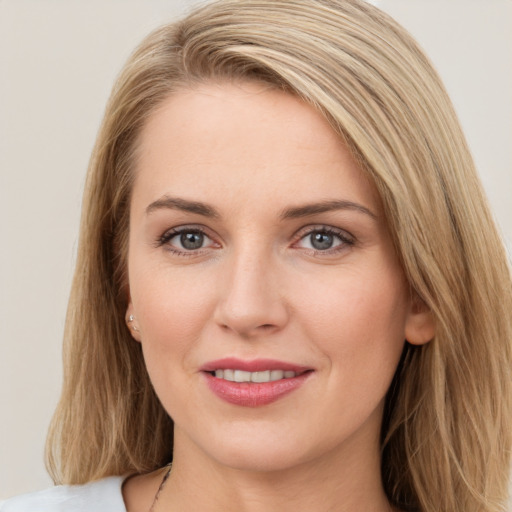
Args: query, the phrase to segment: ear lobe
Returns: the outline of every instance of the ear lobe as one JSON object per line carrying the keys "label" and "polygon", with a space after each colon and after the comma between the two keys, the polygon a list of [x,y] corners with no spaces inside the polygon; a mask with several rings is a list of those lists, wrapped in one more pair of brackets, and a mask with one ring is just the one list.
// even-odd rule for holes
{"label": "ear lobe", "polygon": [[431,311],[421,298],[415,294],[411,300],[410,310],[406,321],[405,332],[405,337],[408,342],[413,345],[422,345],[431,341],[435,335],[435,320]]}
{"label": "ear lobe", "polygon": [[127,325],[134,340],[141,342],[140,332],[137,320],[134,314],[134,309],[132,303],[130,299],[126,312],[125,319]]}

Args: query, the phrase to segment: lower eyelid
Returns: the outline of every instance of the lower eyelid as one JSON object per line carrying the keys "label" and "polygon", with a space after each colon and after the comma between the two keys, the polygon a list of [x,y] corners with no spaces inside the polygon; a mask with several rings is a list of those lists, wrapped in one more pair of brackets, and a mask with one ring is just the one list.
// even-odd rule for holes
{"label": "lower eyelid", "polygon": [[[160,248],[160,247],[172,254],[177,256],[194,257],[202,255],[211,249],[215,249],[221,247],[214,237],[210,235],[200,226],[180,226],[168,230],[157,239],[155,243],[155,247]],[[204,239],[202,247],[188,249],[184,247],[180,247],[181,243],[179,241],[175,244],[172,243],[173,239],[179,238],[183,233],[197,233],[203,235]]]}

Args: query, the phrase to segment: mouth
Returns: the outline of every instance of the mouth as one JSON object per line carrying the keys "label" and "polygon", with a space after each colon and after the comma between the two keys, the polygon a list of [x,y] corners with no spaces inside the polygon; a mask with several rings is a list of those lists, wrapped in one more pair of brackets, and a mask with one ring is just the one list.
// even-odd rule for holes
{"label": "mouth", "polygon": [[218,369],[210,372],[207,372],[214,377],[228,381],[242,383],[242,382],[261,383],[273,382],[284,379],[290,379],[306,372],[297,372],[290,370],[283,370],[279,369],[275,370],[268,370],[251,372],[237,369]]}
{"label": "mouth", "polygon": [[259,360],[247,361],[230,358],[214,361],[203,366],[201,370],[205,376],[208,387],[216,396],[231,404],[247,407],[256,407],[269,404],[278,400],[301,387],[313,373],[314,369],[280,361],[270,360]]}

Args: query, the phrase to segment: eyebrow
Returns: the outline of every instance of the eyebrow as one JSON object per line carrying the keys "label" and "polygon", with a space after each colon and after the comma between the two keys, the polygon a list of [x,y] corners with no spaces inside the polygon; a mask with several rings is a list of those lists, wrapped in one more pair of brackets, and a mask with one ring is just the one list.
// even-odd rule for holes
{"label": "eyebrow", "polygon": [[163,196],[149,205],[146,209],[146,215],[160,209],[174,209],[196,214],[207,217],[214,218],[219,218],[220,216],[217,210],[213,207],[201,202],[187,200],[185,199],[167,196]]}
{"label": "eyebrow", "polygon": [[330,200],[317,203],[308,204],[303,206],[293,207],[285,209],[281,214],[281,218],[284,219],[301,218],[321,213],[339,210],[351,210],[365,214],[376,220],[378,219],[377,215],[361,204],[345,200]]}
{"label": "eyebrow", "polygon": [[[342,210],[351,210],[365,214],[375,220],[378,218],[376,214],[361,204],[345,200],[329,200],[296,207],[285,208],[279,217],[284,220],[289,219],[301,218],[331,211]],[[212,206],[202,202],[186,200],[181,198],[171,197],[166,195],[151,203],[145,210],[148,215],[154,211],[161,209],[174,209],[196,214],[211,218],[221,218],[219,212]]]}

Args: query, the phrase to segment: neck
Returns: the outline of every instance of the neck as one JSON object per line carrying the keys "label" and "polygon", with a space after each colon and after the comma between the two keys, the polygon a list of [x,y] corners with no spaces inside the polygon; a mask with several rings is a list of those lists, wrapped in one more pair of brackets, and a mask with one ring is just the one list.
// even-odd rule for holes
{"label": "neck", "polygon": [[[155,510],[177,511],[200,510],[204,512],[216,512],[220,510],[228,512],[300,512],[305,511],[326,512],[330,511],[345,512],[360,510],[371,512],[391,512],[391,508],[382,487],[380,472],[380,452],[377,434],[370,444],[367,439],[337,447],[321,457],[313,460],[305,460],[291,467],[272,471],[259,471],[252,469],[227,467],[211,459],[195,446],[191,446],[186,438],[182,439],[178,428],[176,433],[174,461],[171,475],[160,496],[158,505]],[[366,446],[366,450],[362,453],[361,445]]]}

